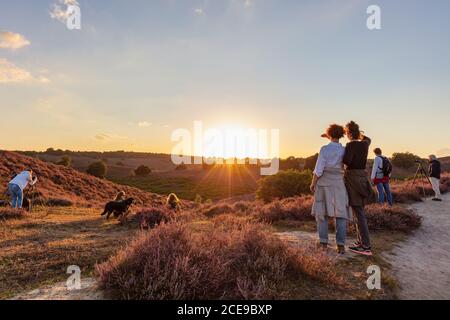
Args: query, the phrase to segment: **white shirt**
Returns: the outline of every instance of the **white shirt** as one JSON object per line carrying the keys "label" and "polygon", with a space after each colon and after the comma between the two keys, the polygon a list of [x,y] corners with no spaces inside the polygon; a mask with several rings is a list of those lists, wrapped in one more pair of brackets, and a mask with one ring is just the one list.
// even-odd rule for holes
{"label": "white shirt", "polygon": [[384,176],[383,169],[382,171],[383,165],[383,161],[382,157],[378,156],[376,156],[374,160],[373,167],[372,166],[371,180],[373,180],[376,178],[382,179]]}
{"label": "white shirt", "polygon": [[37,179],[37,177],[34,178],[33,181],[30,181],[31,175],[29,171],[23,171],[12,179],[9,183],[18,185],[21,189],[22,190],[24,190],[27,186],[29,182],[31,184],[29,185],[34,185],[36,183]]}
{"label": "white shirt", "polygon": [[314,172],[313,173],[320,178],[323,174],[325,168],[342,169],[344,163],[342,163],[345,151],[345,148],[340,143],[334,142],[330,142],[329,144],[322,147],[320,151],[319,155]]}

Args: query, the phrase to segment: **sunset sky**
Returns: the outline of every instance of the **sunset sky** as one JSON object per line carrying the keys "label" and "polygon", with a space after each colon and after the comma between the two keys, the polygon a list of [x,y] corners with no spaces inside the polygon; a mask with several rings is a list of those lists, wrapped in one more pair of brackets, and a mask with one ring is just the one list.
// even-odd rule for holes
{"label": "sunset sky", "polygon": [[[450,154],[450,0],[398,0],[196,0],[78,0],[82,15],[82,30],[70,30],[54,16],[55,5],[65,6],[58,0],[0,0],[0,109],[0,149],[17,150],[42,150],[49,147],[78,150],[128,150],[170,153],[172,147],[171,132],[178,128],[192,129],[194,120],[202,120],[206,127],[235,126],[246,128],[280,129],[281,156],[307,156],[316,152],[326,142],[319,136],[329,123],[359,122],[362,128],[384,152],[409,151],[423,156],[433,153],[443,156]],[[366,10],[369,4],[378,4],[382,11],[382,30],[369,31],[366,26]]]}

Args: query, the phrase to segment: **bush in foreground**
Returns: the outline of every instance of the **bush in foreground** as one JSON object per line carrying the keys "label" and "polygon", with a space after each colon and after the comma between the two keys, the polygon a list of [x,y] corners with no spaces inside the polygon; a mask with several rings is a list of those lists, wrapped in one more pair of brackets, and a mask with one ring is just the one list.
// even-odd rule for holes
{"label": "bush in foreground", "polygon": [[[343,284],[343,280],[336,275],[331,261],[325,256],[311,250],[307,252],[290,247],[259,225],[243,224],[227,224],[226,228],[215,228],[213,233],[205,231],[193,233],[188,225],[176,223],[162,225],[146,233],[141,234],[137,239],[106,262],[96,266],[102,288],[111,290],[119,299],[141,299],[148,300],[175,299],[266,299],[291,297],[297,285],[301,283],[303,288],[316,281],[326,281],[329,286]],[[308,296],[308,290],[304,290],[303,294]]]}
{"label": "bush in foreground", "polygon": [[413,211],[400,206],[395,206],[391,207],[377,204],[373,204],[366,207],[366,214],[369,230],[381,230],[398,231],[407,233],[419,228],[422,222],[422,217],[421,217]]}

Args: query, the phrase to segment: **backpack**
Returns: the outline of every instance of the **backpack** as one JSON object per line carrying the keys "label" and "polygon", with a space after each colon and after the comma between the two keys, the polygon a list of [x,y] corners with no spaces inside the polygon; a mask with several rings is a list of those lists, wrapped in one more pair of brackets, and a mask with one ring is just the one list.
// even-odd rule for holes
{"label": "backpack", "polygon": [[392,172],[393,167],[391,162],[387,157],[381,156],[382,160],[382,168],[379,168],[382,170],[384,177],[390,177],[390,176]]}

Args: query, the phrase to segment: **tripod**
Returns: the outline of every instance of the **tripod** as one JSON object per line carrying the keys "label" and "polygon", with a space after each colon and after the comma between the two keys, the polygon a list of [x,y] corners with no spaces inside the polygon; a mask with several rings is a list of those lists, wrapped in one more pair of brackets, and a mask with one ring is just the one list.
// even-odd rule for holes
{"label": "tripod", "polygon": [[417,183],[415,182],[420,180],[422,183],[422,187],[423,195],[426,196],[424,178],[426,178],[426,179],[430,185],[431,186],[432,186],[431,181],[428,175],[421,162],[417,162],[418,165],[417,168],[414,178],[412,182],[412,186],[413,186]]}

